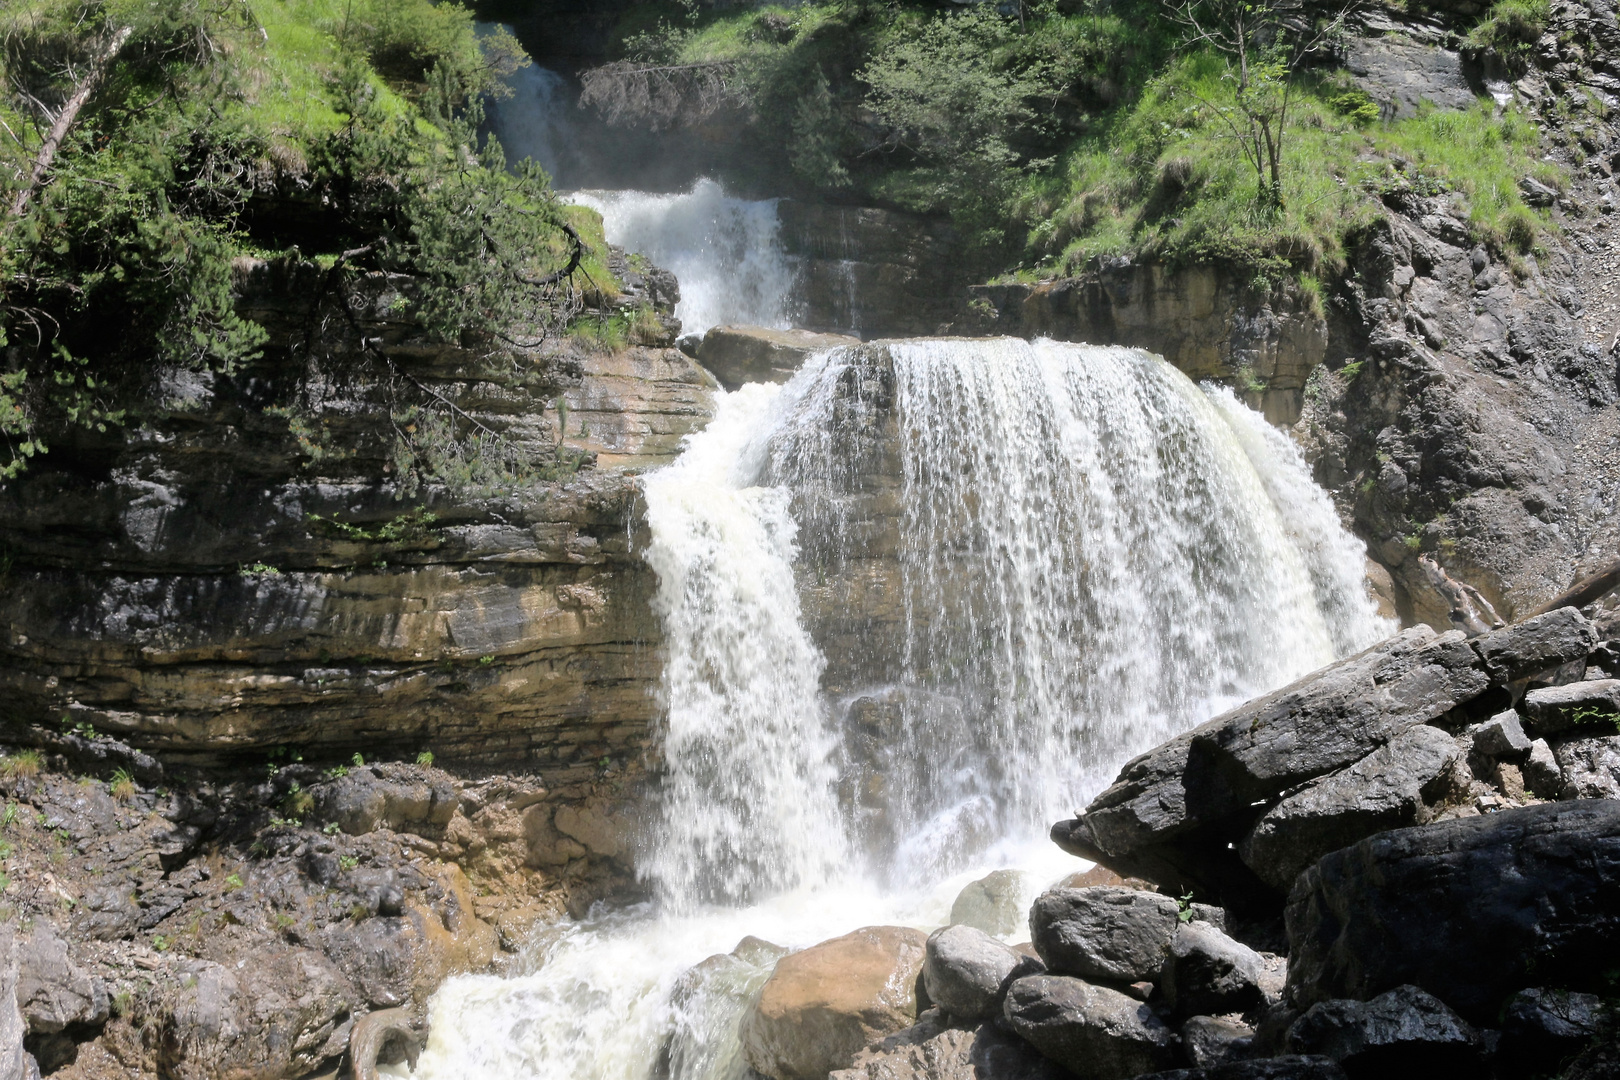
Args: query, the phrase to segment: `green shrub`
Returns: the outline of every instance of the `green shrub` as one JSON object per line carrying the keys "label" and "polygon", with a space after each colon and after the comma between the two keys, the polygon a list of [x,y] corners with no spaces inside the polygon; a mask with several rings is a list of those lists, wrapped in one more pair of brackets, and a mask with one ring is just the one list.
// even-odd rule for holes
{"label": "green shrub", "polygon": [[1470,47],[1491,52],[1522,69],[1528,60],[1529,55],[1545,31],[1549,15],[1549,0],[1497,0],[1484,19],[1470,31],[1466,42]]}

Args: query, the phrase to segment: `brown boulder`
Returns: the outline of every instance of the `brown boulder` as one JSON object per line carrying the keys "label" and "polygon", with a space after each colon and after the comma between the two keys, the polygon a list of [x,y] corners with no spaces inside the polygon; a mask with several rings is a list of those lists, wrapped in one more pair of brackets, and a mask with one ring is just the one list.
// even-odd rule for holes
{"label": "brown boulder", "polygon": [[917,983],[925,956],[926,934],[911,928],[881,926],[863,928],[782,958],[762,990],[758,1001],[743,1023],[742,1038],[746,1060],[753,1069],[776,1080],[821,1080],[834,1070],[848,1068],[863,1047],[912,1025],[919,1013]]}
{"label": "brown boulder", "polygon": [[859,344],[859,339],[837,334],[822,334],[800,329],[784,330],[750,326],[720,326],[708,330],[697,350],[697,358],[727,391],[733,391],[748,382],[786,382],[810,354],[840,346]]}

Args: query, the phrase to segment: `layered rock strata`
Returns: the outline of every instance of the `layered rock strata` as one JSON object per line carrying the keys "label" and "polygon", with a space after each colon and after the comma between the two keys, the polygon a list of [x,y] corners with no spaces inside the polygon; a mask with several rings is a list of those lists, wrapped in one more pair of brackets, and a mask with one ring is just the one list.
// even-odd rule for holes
{"label": "layered rock strata", "polygon": [[[442,762],[594,771],[603,759],[638,757],[654,710],[657,630],[647,603],[653,576],[632,550],[637,484],[623,467],[669,460],[683,435],[708,419],[713,380],[669,343],[673,324],[657,326],[649,344],[610,349],[565,337],[535,351],[435,343],[393,312],[410,283],[376,274],[360,282],[347,324],[322,307],[322,277],[308,266],[258,263],[241,266],[242,308],[272,332],[263,362],[230,378],[171,373],[139,424],[97,442],[58,446],[0,493],[0,541],[6,556],[0,612],[0,718],[10,725],[95,728],[167,757],[207,766],[285,746],[339,758],[385,745],[393,755],[432,750]],[[439,469],[418,486],[400,473],[399,447],[418,446],[435,414],[523,460],[511,478],[481,477],[476,442],[427,447]],[[626,270],[626,303],[673,306],[673,283]],[[317,349],[304,336],[325,319]]]}

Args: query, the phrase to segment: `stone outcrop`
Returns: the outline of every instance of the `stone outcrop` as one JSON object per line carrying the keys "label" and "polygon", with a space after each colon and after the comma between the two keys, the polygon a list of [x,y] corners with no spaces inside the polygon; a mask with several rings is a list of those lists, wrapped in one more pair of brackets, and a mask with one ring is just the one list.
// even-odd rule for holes
{"label": "stone outcrop", "polygon": [[1381,833],[1328,856],[1300,876],[1286,910],[1290,943],[1289,994],[1301,1006],[1335,998],[1366,999],[1406,984],[1417,985],[1472,1020],[1491,1023],[1508,997],[1526,985],[1554,986],[1575,991],[1595,990],[1603,972],[1620,963],[1620,907],[1610,883],[1620,870],[1620,801],[1581,800],[1511,809],[1485,816]]}
{"label": "stone outcrop", "polygon": [[880,926],[864,928],[780,959],[743,1024],[741,1038],[749,1067],[775,1080],[819,1080],[830,1072],[851,1067],[860,1051],[876,1040],[910,1027],[919,1016],[918,984],[926,949],[926,935],[908,928]]}
{"label": "stone outcrop", "polygon": [[[1567,607],[1468,641],[1456,630],[1442,635],[1420,626],[1221,716],[1131,761],[1080,818],[1053,826],[1053,837],[1062,847],[1178,893],[1193,890],[1241,909],[1277,912],[1297,873],[1328,852],[1390,828],[1477,811],[1476,799],[1508,806],[1533,796],[1524,784],[1535,748],[1510,739],[1509,718],[1535,733],[1529,711],[1540,695],[1601,698],[1608,681],[1583,679],[1598,644],[1592,624]],[[1538,774],[1537,791],[1574,781],[1573,794],[1607,774],[1606,748],[1576,746],[1570,731],[1554,736],[1537,768],[1550,756],[1561,773],[1556,785]],[[1518,696],[1524,713],[1501,714]]]}
{"label": "stone outcrop", "polygon": [[[612,351],[564,336],[534,351],[438,343],[393,313],[410,281],[377,273],[357,283],[352,327],[321,309],[321,275],[313,266],[283,260],[239,265],[240,308],[271,334],[264,358],[232,377],[171,372],[138,423],[103,439],[61,442],[0,493],[0,543],[9,555],[0,610],[0,722],[39,745],[62,721],[110,733],[139,750],[201,765],[257,761],[278,745],[337,761],[381,747],[402,757],[430,749],[441,762],[546,768],[549,777],[590,776],[604,760],[639,759],[657,673],[650,570],[631,551],[637,483],[619,467],[665,461],[710,414],[713,380],[677,349],[631,345]],[[415,493],[394,458],[436,411],[507,446],[526,461],[518,481],[478,481],[477,445],[431,449],[474,478],[440,482],[431,467]],[[626,272],[628,289],[666,316],[675,293],[656,271]],[[316,346],[306,346],[307,326],[318,317],[327,327]]]}
{"label": "stone outcrop", "polygon": [[1168,1067],[1176,1060],[1176,1035],[1147,1005],[1118,991],[1068,976],[1036,975],[1015,980],[1009,989],[1005,1004],[1005,1019],[1010,1029],[1081,1080],[1121,1080]]}
{"label": "stone outcrop", "polygon": [[[317,770],[297,762],[254,771],[260,778],[223,783],[196,775],[102,781],[67,773],[73,759],[55,752],[36,762],[11,749],[0,757],[0,801],[5,807],[7,921],[0,919],[0,1037],[18,1016],[18,1044],[0,1038],[0,1067],[10,1046],[21,1044],[44,1071],[68,1076],[157,1075],[203,1080],[244,1075],[291,1079],[334,1065],[362,1018],[383,1009],[416,1022],[428,997],[451,974],[496,970],[513,957],[535,926],[629,888],[628,850],[601,852],[556,830],[559,808],[576,812],[562,822],[601,848],[603,840],[579,824],[598,806],[617,806],[594,785],[549,791],[526,777],[491,777],[471,783],[429,766],[394,764]],[[605,812],[593,829],[615,823]]]}
{"label": "stone outcrop", "polygon": [[854,334],[862,338],[933,335],[952,325],[960,315],[959,295],[978,276],[955,229],[946,220],[885,209],[837,206],[785,198],[777,206],[783,250],[800,260],[798,323],[814,328]]}
{"label": "stone outcrop", "polygon": [[859,339],[845,335],[814,332],[800,329],[777,329],[748,326],[717,326],[706,332],[695,350],[695,358],[713,375],[724,389],[732,391],[749,382],[781,383],[787,381],[810,354],[846,345],[859,344]]}
{"label": "stone outcrop", "polygon": [[1157,353],[1195,379],[1217,379],[1234,384],[1247,401],[1274,423],[1292,425],[1301,415],[1305,388],[1312,371],[1324,361],[1328,340],[1328,324],[1300,293],[1284,290],[1273,296],[1254,294],[1237,276],[1206,265],[1173,269],[1151,264],[1102,267],[1084,276],[1032,284],[981,285],[969,288],[969,310],[980,328],[991,333],[1139,347]]}

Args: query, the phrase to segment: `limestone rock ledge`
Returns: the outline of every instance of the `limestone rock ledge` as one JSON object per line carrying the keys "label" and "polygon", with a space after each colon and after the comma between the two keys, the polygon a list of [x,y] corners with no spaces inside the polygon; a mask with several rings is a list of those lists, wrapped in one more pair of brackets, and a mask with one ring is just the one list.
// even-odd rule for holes
{"label": "limestone rock ledge", "polygon": [[[0,495],[0,730],[37,746],[39,730],[87,726],[169,759],[204,767],[253,761],[280,745],[334,761],[384,748],[391,758],[431,750],[442,764],[594,771],[604,758],[636,757],[654,708],[658,631],[647,603],[654,578],[632,549],[638,490],[631,468],[665,461],[712,412],[713,379],[673,347],[610,347],[565,337],[534,350],[432,341],[394,314],[410,282],[379,273],[360,282],[353,324],[328,319],[313,355],[300,336],[321,312],[318,275],[310,267],[260,263],[238,267],[243,309],[270,330],[263,360],[231,377],[168,372],[134,424],[105,436],[58,443]],[[510,440],[532,463],[525,487],[495,492],[401,483],[394,455],[422,403]]]}

